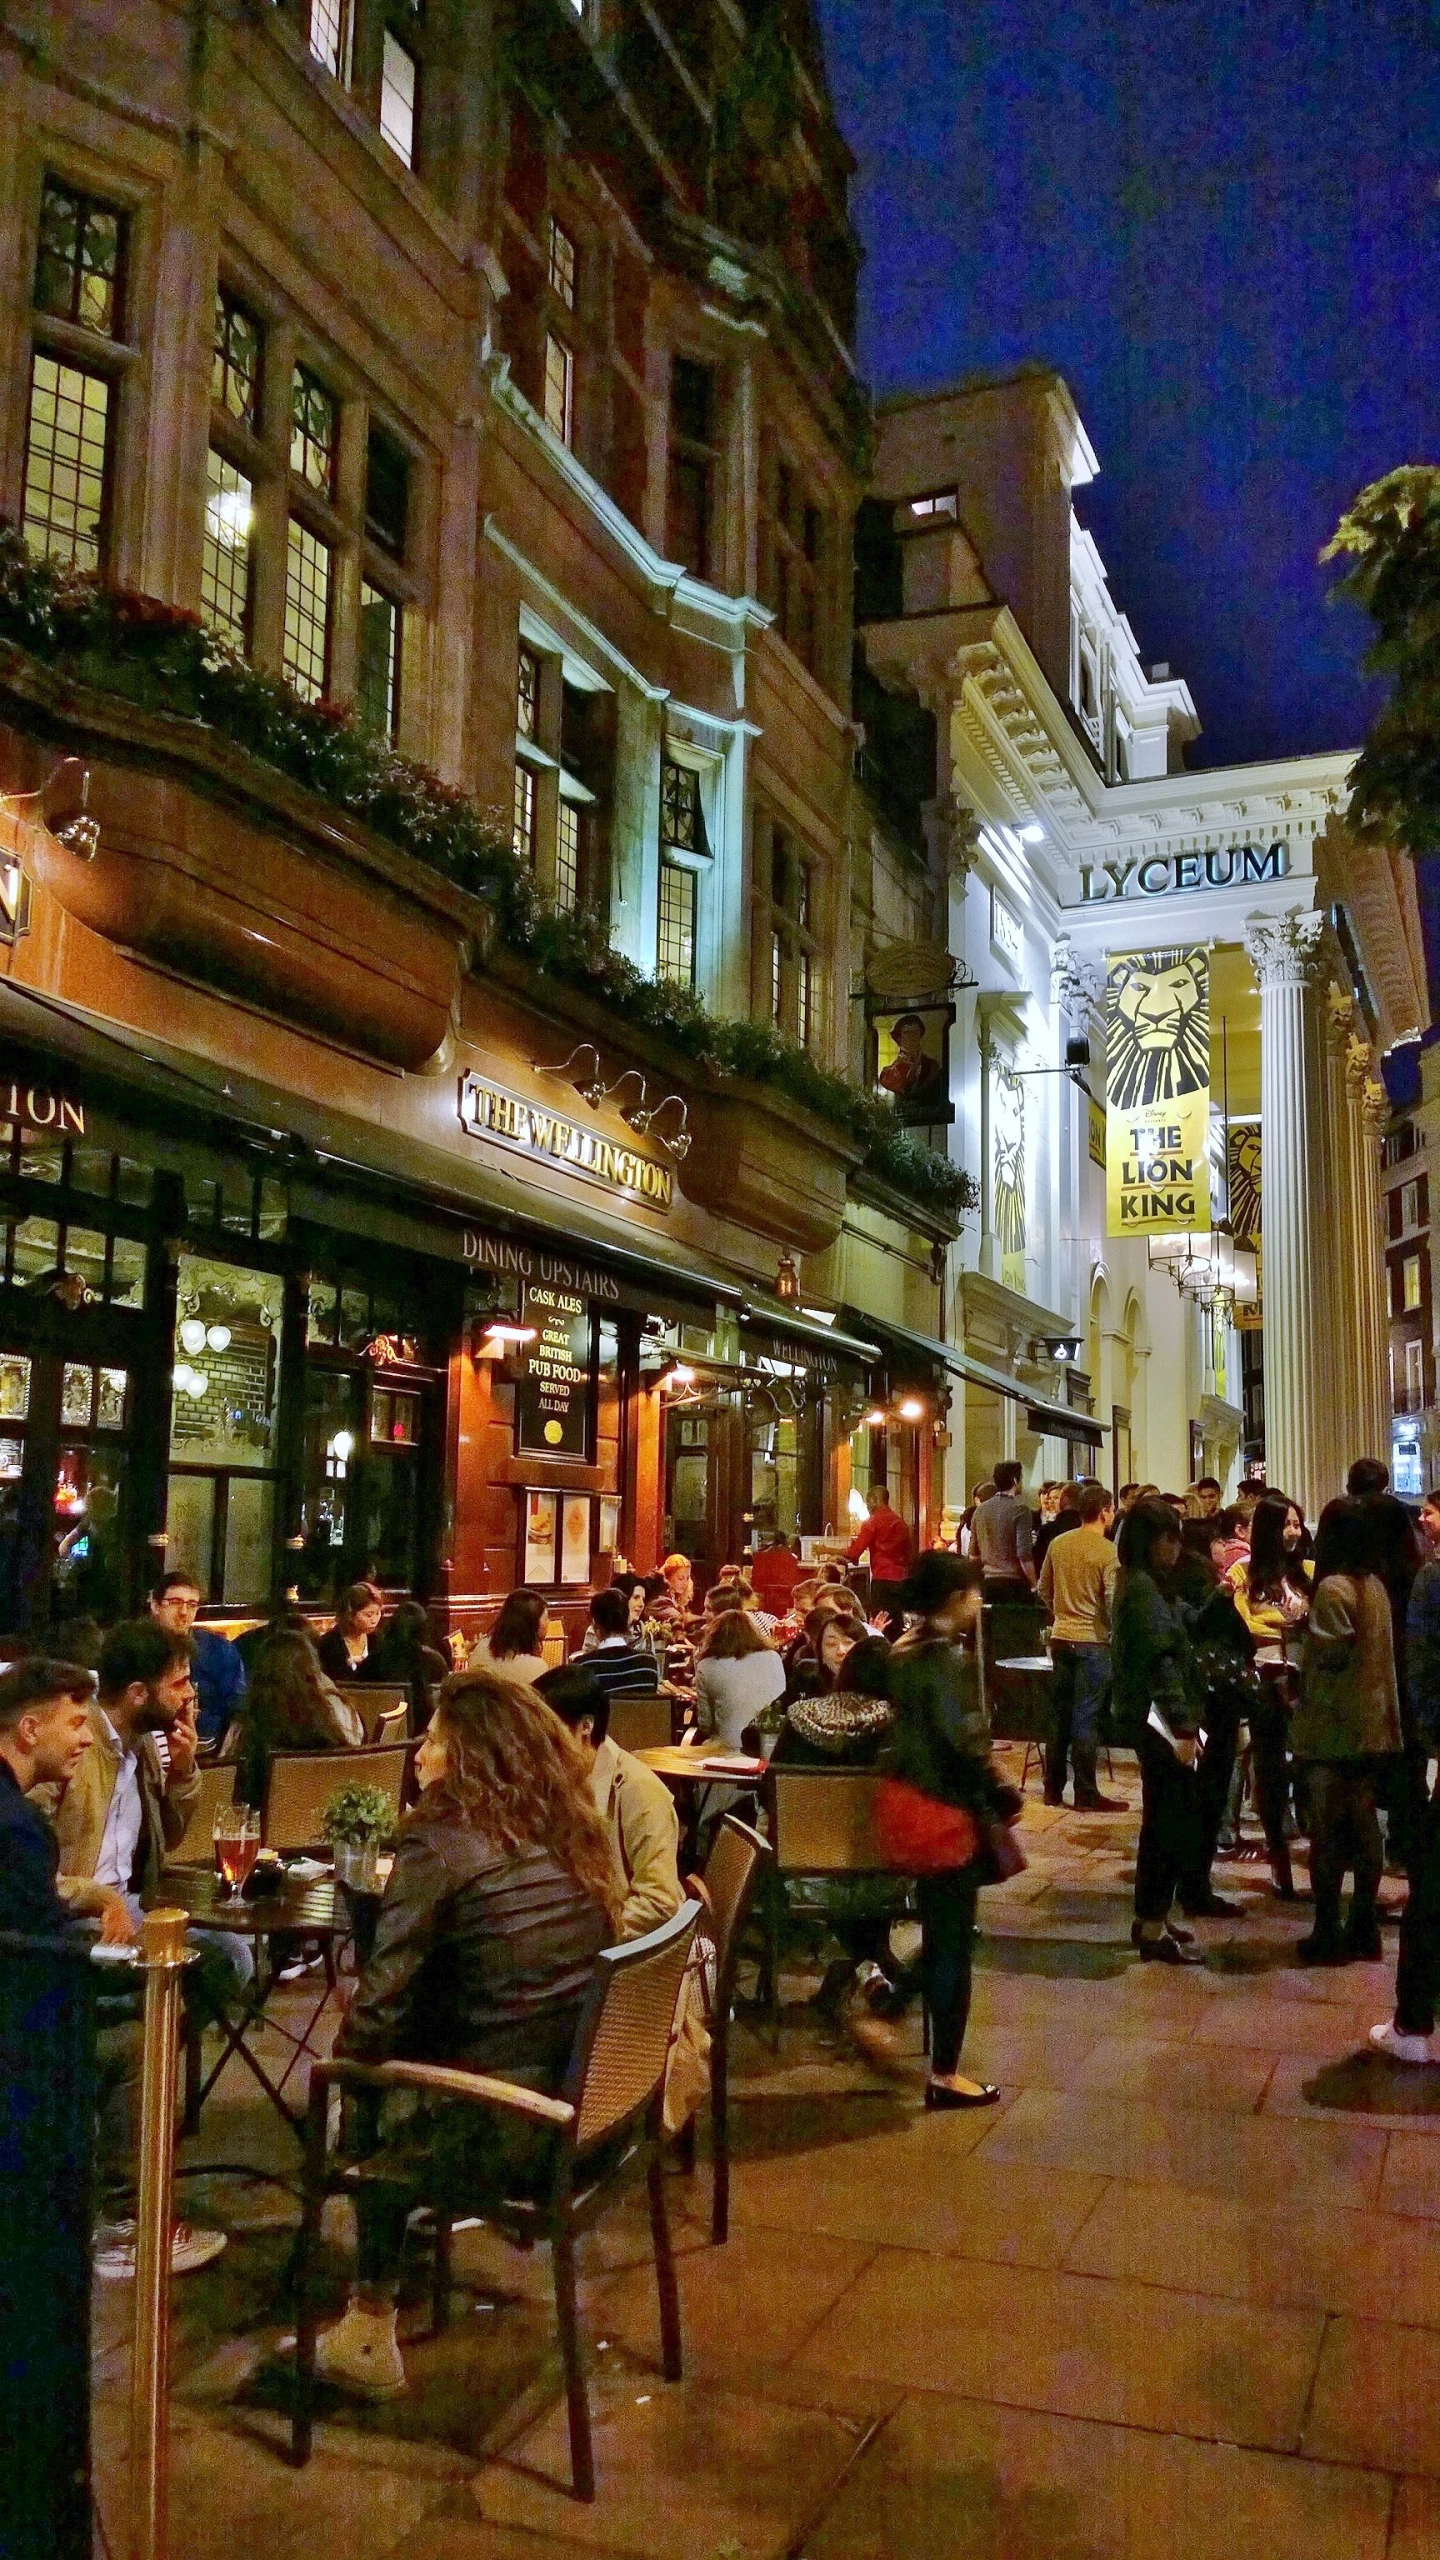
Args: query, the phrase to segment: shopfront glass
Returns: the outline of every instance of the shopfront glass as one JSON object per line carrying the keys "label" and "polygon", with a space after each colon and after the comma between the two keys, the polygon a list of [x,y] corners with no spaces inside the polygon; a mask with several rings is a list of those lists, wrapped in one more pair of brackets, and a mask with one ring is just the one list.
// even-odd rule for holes
{"label": "shopfront glass", "polygon": [[332,1267],[312,1273],[308,1284],[300,1537],[296,1576],[302,1598],[330,1602],[357,1579],[372,1579],[389,1589],[415,1591],[427,1580],[436,1509],[444,1376],[429,1356],[439,1323],[422,1275],[396,1256],[383,1271],[335,1263],[332,1243],[322,1256]]}
{"label": "shopfront glass", "polygon": [[271,1594],[277,1501],[276,1438],[283,1328],[284,1284],[280,1275],[184,1252],[178,1262],[166,1533],[167,1566],[193,1577],[205,1600],[243,1609],[265,1606]]}

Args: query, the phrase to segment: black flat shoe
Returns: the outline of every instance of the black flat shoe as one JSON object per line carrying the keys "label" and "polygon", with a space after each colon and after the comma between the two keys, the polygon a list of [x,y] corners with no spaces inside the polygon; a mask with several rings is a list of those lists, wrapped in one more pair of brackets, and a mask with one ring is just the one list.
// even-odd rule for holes
{"label": "black flat shoe", "polygon": [[[1183,1927],[1172,1919],[1168,1919],[1164,1924],[1165,1932],[1182,1946],[1194,1945],[1194,1932]],[[1142,1943],[1142,1923],[1134,1921],[1131,1930],[1131,1944],[1138,1948]]]}
{"label": "black flat shoe", "polygon": [[949,2111],[964,2110],[993,2105],[999,2101],[1002,2091],[992,2084],[978,2084],[975,2094],[958,2091],[945,2084],[931,2080],[926,2083],[924,2102],[925,2108],[930,2111]]}
{"label": "black flat shoe", "polygon": [[1199,1966],[1205,1964],[1204,1952],[1189,1939],[1182,1940],[1167,1929],[1159,1938],[1140,1937],[1135,1942],[1142,1962],[1158,1962],[1174,1966]]}

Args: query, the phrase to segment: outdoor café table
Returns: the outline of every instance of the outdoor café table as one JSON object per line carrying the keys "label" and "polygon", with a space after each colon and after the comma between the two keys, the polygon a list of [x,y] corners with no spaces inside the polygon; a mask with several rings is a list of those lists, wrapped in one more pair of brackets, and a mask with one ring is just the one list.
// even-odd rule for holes
{"label": "outdoor caf\u00e9 table", "polygon": [[703,1745],[688,1746],[651,1746],[632,1755],[656,1773],[675,1795],[681,1826],[681,1863],[694,1857],[704,1791],[712,1784],[753,1789],[764,1775],[765,1762],[749,1756],[707,1751]]}
{"label": "outdoor caf\u00e9 table", "polygon": [[1028,1773],[1031,1750],[1039,1750],[1053,1739],[1053,1720],[1049,1687],[1054,1665],[1049,1654],[1000,1657],[990,1667],[993,1690],[991,1725],[995,1739],[1025,1744],[1025,1757],[1021,1784]]}
{"label": "outdoor caf\u00e9 table", "polygon": [[[175,1865],[166,1869],[154,1902],[184,1909],[192,1925],[242,1938],[254,1947],[255,1975],[233,2003],[223,2005],[206,1999],[210,2015],[224,2037],[224,2048],[187,2108],[187,2130],[195,2130],[201,2107],[234,2054],[247,2066],[281,2116],[297,2135],[303,2130],[303,2110],[286,2103],[285,2088],[302,2055],[320,2058],[312,2037],[335,1991],[335,1943],[351,1934],[351,1916],[341,1892],[330,1875],[304,1884],[286,1882],[279,1890],[233,1903],[226,1897],[213,1867]],[[320,1943],[324,1957],[324,1987],[298,2035],[264,2016],[276,1979],[272,1942],[281,1935]],[[266,2022],[294,2047],[278,2082],[270,2075],[249,2039]]]}

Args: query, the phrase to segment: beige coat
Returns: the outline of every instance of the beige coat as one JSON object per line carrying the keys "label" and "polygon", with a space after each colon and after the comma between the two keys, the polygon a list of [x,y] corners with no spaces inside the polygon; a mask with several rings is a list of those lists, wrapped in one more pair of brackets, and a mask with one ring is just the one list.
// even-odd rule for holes
{"label": "beige coat", "polygon": [[620,1922],[621,1940],[642,1936],[674,1915],[684,1898],[678,1872],[678,1821],[669,1791],[653,1771],[608,1738],[597,1749],[592,1784],[595,1800],[608,1821],[626,1887]]}
{"label": "beige coat", "polygon": [[1402,1747],[1390,1603],[1383,1583],[1375,1575],[1353,1577],[1331,1573],[1315,1589],[1304,1646],[1300,1700],[1292,1720],[1289,1743],[1299,1759],[1334,1762],[1399,1752]]}
{"label": "beige coat", "polygon": [[[62,1792],[38,1790],[38,1798],[50,1810],[60,1849],[59,1892],[75,1907],[83,1910],[94,1901],[93,1879],[121,1761],[99,1708],[90,1708],[91,1744]],[[182,1781],[166,1777],[153,1737],[147,1734],[138,1740],[142,1819],[138,1862],[142,1894],[157,1888],[166,1855],[180,1840],[199,1790],[198,1775]]]}

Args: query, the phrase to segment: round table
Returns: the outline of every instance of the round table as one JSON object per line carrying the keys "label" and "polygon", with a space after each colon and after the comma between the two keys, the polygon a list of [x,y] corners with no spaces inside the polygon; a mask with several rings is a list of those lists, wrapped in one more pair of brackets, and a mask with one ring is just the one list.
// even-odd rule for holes
{"label": "round table", "polygon": [[[194,2131],[202,2106],[233,2054],[243,2060],[283,2119],[298,2134],[304,2116],[285,2102],[284,2090],[302,2055],[320,2058],[312,2037],[336,1990],[335,1942],[352,1934],[351,1914],[333,1876],[282,1885],[279,1890],[231,1902],[214,1867],[174,1865],[165,1869],[159,1889],[150,1899],[155,1906],[182,1908],[193,1927],[233,1935],[253,1945],[256,1973],[232,2007],[207,1998],[206,2007],[225,2040],[224,2050],[201,2085],[187,2095],[187,2131]],[[319,1941],[324,1955],[325,1985],[300,2033],[277,2028],[294,2049],[278,2081],[273,2079],[247,2041],[263,2021],[276,1978],[270,1958],[272,1940],[281,1935]]]}

